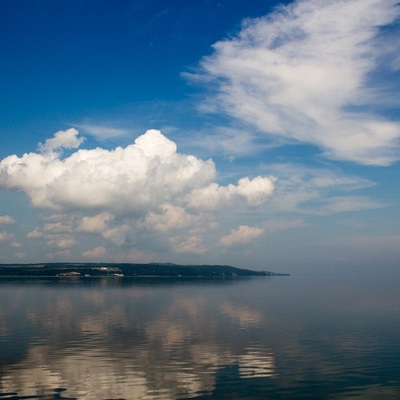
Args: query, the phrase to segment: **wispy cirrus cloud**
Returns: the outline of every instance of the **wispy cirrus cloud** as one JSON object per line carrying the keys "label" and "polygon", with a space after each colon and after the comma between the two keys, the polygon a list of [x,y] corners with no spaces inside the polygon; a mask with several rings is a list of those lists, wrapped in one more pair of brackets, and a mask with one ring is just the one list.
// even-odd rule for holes
{"label": "wispy cirrus cloud", "polygon": [[[207,110],[221,112],[246,123],[271,136],[318,146],[326,157],[369,165],[389,165],[399,159],[400,123],[379,112],[377,104],[383,104],[386,98],[398,92],[398,88],[379,86],[372,76],[378,71],[382,72],[390,64],[394,69],[398,55],[398,47],[395,40],[383,46],[385,32],[381,28],[392,24],[400,16],[400,8],[396,0],[299,0],[262,18],[246,20],[237,36],[214,44],[214,53],[202,60],[199,73],[187,76],[208,83],[215,91],[202,106]],[[372,105],[376,111],[371,112]]]}
{"label": "wispy cirrus cloud", "polygon": [[304,165],[292,163],[284,164],[270,164],[265,167],[275,175],[280,177],[279,184],[276,189],[272,201],[269,205],[269,209],[273,209],[276,212],[304,215],[327,215],[346,212],[355,212],[365,210],[370,210],[385,207],[388,205],[385,201],[373,199],[366,195],[362,194],[354,194],[359,190],[371,188],[377,184],[375,182],[355,176],[345,174],[340,171],[319,167],[305,167]]}

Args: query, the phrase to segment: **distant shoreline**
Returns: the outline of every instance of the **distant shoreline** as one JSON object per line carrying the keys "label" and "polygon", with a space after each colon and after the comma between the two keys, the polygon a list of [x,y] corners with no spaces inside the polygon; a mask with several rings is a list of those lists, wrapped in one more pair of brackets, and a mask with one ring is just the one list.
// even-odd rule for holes
{"label": "distant shoreline", "polygon": [[249,276],[286,276],[290,275],[268,271],[257,271],[224,265],[181,265],[169,263],[150,263],[146,264],[130,263],[36,263],[34,264],[0,264],[0,278],[24,277],[29,278],[35,277],[42,278],[81,278],[100,277],[121,278],[125,277],[134,278],[229,278]]}

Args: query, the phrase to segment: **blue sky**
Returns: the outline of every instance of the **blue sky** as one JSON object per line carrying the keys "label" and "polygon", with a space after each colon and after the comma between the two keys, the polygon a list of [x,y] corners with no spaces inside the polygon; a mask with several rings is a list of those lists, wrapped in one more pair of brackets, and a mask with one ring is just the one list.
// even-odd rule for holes
{"label": "blue sky", "polygon": [[0,263],[65,261],[213,263],[290,272],[383,269],[396,269],[400,257],[399,178],[399,22],[400,8],[394,0],[212,1],[95,1],[3,0],[0,5],[1,90],[0,95]]}

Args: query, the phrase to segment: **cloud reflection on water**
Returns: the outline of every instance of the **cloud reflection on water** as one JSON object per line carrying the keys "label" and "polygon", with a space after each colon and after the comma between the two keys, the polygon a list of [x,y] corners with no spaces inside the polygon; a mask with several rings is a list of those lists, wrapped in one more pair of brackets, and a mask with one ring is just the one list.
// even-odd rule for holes
{"label": "cloud reflection on water", "polygon": [[[206,399],[223,398],[229,390],[237,396],[274,399],[281,390],[298,398],[310,392],[317,398],[343,399],[357,393],[375,393],[371,385],[398,381],[400,366],[395,355],[397,333],[400,323],[393,313],[399,303],[392,304],[391,289],[386,288],[376,301],[386,311],[379,314],[372,308],[368,314],[357,283],[347,286],[340,282],[340,296],[335,281],[326,281],[323,286],[312,286],[307,280],[299,286],[294,279],[277,278],[239,281],[167,283],[163,284],[135,283],[126,284],[126,280],[93,284],[78,281],[0,284],[0,393],[15,392],[20,396],[48,396],[58,388],[67,388],[62,397],[48,397],[44,398],[111,399],[183,399],[187,398]],[[390,299],[389,307],[383,306]]]}
{"label": "cloud reflection on water", "polygon": [[[0,380],[1,392],[16,392],[20,396],[38,395],[51,392],[54,388],[67,387],[68,396],[87,399],[116,398],[137,399],[156,398],[171,399],[181,395],[192,397],[199,393],[211,393],[215,387],[216,372],[222,367],[228,365],[238,365],[242,377],[261,376],[273,376],[274,357],[268,349],[248,350],[245,343],[238,343],[221,345],[219,335],[220,325],[224,323],[224,316],[238,320],[240,325],[251,326],[258,325],[262,318],[257,311],[246,308],[237,308],[227,300],[218,308],[202,295],[193,296],[192,292],[177,293],[144,289],[139,285],[133,286],[127,290],[94,288],[83,290],[72,286],[60,290],[54,287],[41,287],[40,296],[34,287],[15,287],[19,298],[18,310],[10,314],[5,306],[2,311],[6,341],[18,330],[27,330],[32,333],[23,338],[15,336],[12,345],[19,345],[19,340],[24,340],[27,352],[16,362],[3,366],[3,374]],[[214,313],[208,312],[213,307]]]}

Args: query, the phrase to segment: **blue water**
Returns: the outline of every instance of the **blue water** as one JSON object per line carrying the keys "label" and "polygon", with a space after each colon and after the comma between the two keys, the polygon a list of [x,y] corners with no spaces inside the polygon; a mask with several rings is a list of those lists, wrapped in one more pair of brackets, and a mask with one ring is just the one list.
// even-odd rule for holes
{"label": "blue water", "polygon": [[105,279],[0,279],[0,399],[247,399],[358,399],[369,400],[400,399],[400,306],[399,275],[309,275],[229,280],[130,280],[125,278]]}

